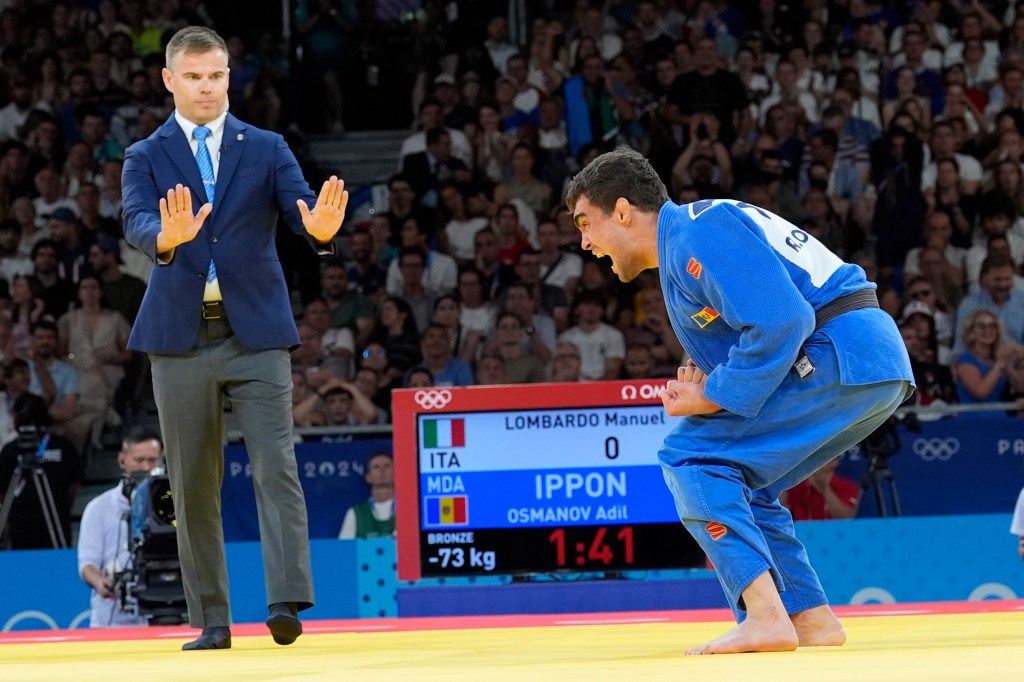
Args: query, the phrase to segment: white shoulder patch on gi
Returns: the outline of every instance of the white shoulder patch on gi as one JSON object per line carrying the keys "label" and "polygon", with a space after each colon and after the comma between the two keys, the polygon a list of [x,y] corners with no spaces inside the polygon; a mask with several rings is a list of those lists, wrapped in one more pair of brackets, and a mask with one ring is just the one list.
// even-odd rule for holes
{"label": "white shoulder patch on gi", "polygon": [[843,265],[843,261],[812,236],[783,218],[759,207],[744,202],[731,200],[705,200],[689,204],[690,217],[695,220],[711,206],[723,203],[729,203],[739,208],[759,227],[774,250],[791,263],[808,273],[811,283],[817,287],[821,286]]}

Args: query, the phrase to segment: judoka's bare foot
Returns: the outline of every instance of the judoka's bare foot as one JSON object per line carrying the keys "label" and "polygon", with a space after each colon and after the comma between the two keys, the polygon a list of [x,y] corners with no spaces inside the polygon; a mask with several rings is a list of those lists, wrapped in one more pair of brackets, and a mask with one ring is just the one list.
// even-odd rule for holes
{"label": "judoka's bare foot", "polygon": [[828,605],[824,605],[793,614],[790,617],[798,636],[800,646],[842,646],[846,641],[846,633],[841,623]]}
{"label": "judoka's bare foot", "polygon": [[797,648],[799,641],[793,625],[783,610],[781,617],[763,621],[748,617],[745,621],[723,635],[705,644],[688,650],[686,655],[697,655],[751,652],[792,651]]}
{"label": "judoka's bare foot", "polygon": [[764,572],[744,589],[742,596],[748,615],[744,621],[720,637],[687,651],[687,655],[697,655],[754,652],[792,651],[797,648],[799,641],[796,630],[785,609],[770,573]]}

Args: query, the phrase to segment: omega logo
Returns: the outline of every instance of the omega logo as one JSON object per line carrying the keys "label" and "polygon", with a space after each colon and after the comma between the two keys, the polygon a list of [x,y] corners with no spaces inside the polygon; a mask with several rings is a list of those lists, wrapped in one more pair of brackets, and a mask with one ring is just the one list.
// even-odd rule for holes
{"label": "omega logo", "polygon": [[623,386],[621,390],[621,398],[625,400],[648,399],[659,398],[666,388],[665,384],[641,384],[639,387],[631,385]]}

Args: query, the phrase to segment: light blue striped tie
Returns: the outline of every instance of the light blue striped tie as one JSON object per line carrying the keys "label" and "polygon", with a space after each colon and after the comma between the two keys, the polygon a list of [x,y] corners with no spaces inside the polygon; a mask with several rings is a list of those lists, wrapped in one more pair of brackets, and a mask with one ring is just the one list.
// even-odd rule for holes
{"label": "light blue striped tie", "polygon": [[[211,132],[206,126],[197,126],[194,130],[194,136],[198,143],[196,155],[196,162],[201,175],[208,202],[212,204],[215,198],[216,182],[212,160],[206,141]],[[212,282],[217,278],[216,269],[213,259],[211,259],[208,271],[207,281]]]}

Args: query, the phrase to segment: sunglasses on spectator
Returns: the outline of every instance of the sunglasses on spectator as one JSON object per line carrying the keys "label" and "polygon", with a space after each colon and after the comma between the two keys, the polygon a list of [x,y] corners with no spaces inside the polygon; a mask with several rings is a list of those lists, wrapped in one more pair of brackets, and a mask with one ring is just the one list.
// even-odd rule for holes
{"label": "sunglasses on spectator", "polygon": [[930,289],[926,289],[924,290],[918,290],[910,293],[910,297],[915,299],[922,298],[932,295],[933,291]]}
{"label": "sunglasses on spectator", "polygon": [[364,350],[361,355],[363,359],[368,359],[372,357],[385,357],[387,353],[385,349],[378,349],[376,350]]}

